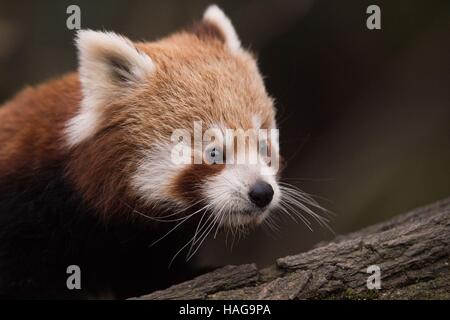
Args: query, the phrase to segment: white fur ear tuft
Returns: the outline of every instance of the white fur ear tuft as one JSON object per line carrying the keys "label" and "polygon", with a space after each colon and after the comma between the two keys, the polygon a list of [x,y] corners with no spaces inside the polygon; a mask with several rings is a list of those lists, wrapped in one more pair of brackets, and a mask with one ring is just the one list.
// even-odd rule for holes
{"label": "white fur ear tuft", "polygon": [[222,32],[226,40],[227,45],[231,51],[235,52],[239,50],[241,46],[241,43],[237,34],[230,20],[220,8],[216,5],[212,5],[207,8],[204,14],[203,19],[213,24],[219,28]]}
{"label": "white fur ear tuft", "polygon": [[139,51],[130,40],[112,32],[98,32],[90,30],[82,30],[77,33],[76,43],[79,54],[79,75],[83,97],[79,111],[68,123],[66,129],[66,134],[69,146],[74,146],[96,133],[96,127],[101,119],[102,107],[106,107],[117,95],[126,94],[129,89],[135,87],[146,80],[155,70],[155,66],[151,58],[144,53]]}
{"label": "white fur ear tuft", "polygon": [[101,84],[110,83],[119,80],[124,80],[128,82],[139,81],[143,81],[147,75],[153,72],[155,68],[154,64],[148,55],[137,50],[133,43],[129,39],[111,32],[98,32],[90,30],[83,30],[78,32],[76,42],[79,53],[79,65],[80,79],[83,85],[95,85],[99,80]]}

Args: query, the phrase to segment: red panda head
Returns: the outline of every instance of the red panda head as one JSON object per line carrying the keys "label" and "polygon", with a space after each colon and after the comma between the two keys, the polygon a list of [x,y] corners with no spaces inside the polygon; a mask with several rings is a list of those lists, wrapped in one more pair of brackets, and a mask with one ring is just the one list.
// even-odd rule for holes
{"label": "red panda head", "polygon": [[[264,220],[280,199],[280,190],[277,180],[278,145],[277,136],[272,133],[276,128],[273,100],[268,96],[253,56],[242,48],[238,37],[230,21],[218,7],[212,6],[205,12],[203,20],[190,29],[155,42],[134,43],[124,37],[108,32],[80,31],[77,40],[79,55],[79,75],[83,98],[79,111],[67,124],[65,132],[66,145],[72,150],[67,172],[87,201],[97,207],[106,217],[110,214],[128,209],[151,215],[161,209],[180,210],[200,207],[216,225],[234,226],[257,224]],[[209,128],[230,138],[226,133],[244,131],[247,135],[245,141],[254,140],[258,141],[256,149],[231,147],[218,138],[204,140]],[[262,157],[261,149],[270,146],[268,154]],[[268,130],[262,140],[258,129]],[[238,154],[244,152],[244,161],[237,161]],[[181,149],[185,161],[176,159]],[[236,142],[238,136],[232,136],[230,140]],[[249,162],[251,157],[259,159],[255,162]],[[195,129],[200,125],[200,135]],[[179,129],[184,133],[178,137]]]}

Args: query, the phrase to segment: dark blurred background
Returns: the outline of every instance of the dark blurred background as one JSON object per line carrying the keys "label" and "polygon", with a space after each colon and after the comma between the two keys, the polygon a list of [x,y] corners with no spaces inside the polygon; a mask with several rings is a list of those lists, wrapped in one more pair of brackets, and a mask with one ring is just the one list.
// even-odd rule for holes
{"label": "dark blurred background", "polygon": [[[247,1],[216,1],[231,18],[245,46],[259,53],[259,65],[266,78],[267,90],[276,98],[281,132],[282,155],[289,161],[284,174],[285,180],[318,197],[321,204],[334,212],[331,225],[338,234],[347,233],[450,195],[450,0],[388,1],[261,0]],[[0,104],[24,86],[38,83],[76,68],[76,52],[73,44],[74,32],[66,28],[66,9],[71,3],[81,6],[81,28],[114,30],[136,40],[154,40],[198,20],[210,1],[133,1],[129,0],[77,1],[10,1],[0,0]],[[210,265],[255,262],[263,265],[273,262],[274,258],[307,250],[317,243],[334,237],[328,230],[315,225],[312,233],[305,226],[282,219],[279,224],[280,232],[274,236],[260,229],[236,243],[231,251],[222,238],[209,241],[200,252],[200,262]],[[381,7],[382,30],[369,31],[366,27],[366,7],[374,3]]]}

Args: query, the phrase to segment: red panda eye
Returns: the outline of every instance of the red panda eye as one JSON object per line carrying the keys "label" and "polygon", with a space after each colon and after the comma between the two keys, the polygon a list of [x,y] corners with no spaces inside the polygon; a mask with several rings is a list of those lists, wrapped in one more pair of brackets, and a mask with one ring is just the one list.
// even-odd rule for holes
{"label": "red panda eye", "polygon": [[213,161],[212,160],[212,164],[217,164],[217,158],[216,158],[218,155],[218,153],[217,153],[215,148],[214,147],[210,153],[210,156]]}
{"label": "red panda eye", "polygon": [[223,159],[221,155],[221,151],[217,148],[215,147],[211,149],[210,149],[205,152],[206,160],[207,163],[210,164],[215,164],[222,163],[223,161]]}

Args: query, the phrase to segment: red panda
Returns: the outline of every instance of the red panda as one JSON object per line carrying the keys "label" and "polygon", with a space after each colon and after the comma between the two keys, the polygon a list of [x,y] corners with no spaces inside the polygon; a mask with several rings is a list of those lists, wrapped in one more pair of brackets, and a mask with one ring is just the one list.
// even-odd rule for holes
{"label": "red panda", "polygon": [[[84,297],[109,291],[119,298],[133,296],[166,286],[191,275],[185,265],[167,270],[170,258],[187,239],[181,235],[193,233],[191,228],[196,228],[198,238],[190,242],[191,249],[213,229],[259,225],[281,201],[281,190],[276,173],[261,175],[261,166],[269,167],[267,163],[252,165],[230,165],[222,163],[175,163],[171,158],[173,145],[172,134],[178,127],[192,130],[194,121],[200,121],[206,127],[240,129],[276,129],[274,101],[267,93],[254,57],[243,48],[231,22],[217,6],[211,6],[206,11],[202,20],[190,28],[154,42],[134,43],[124,37],[111,32],[79,31],[76,40],[79,58],[79,71],[32,88],[26,88],[0,109],[0,296],[38,298]],[[167,242],[152,246],[148,245],[175,230],[166,226],[165,221],[184,223],[193,215],[200,223],[184,228],[178,228],[174,243]],[[82,272],[82,290],[71,291],[66,288],[66,267],[72,264],[79,265]],[[273,160],[279,160],[278,141],[269,139]],[[199,151],[209,157],[226,152],[220,147]]]}

